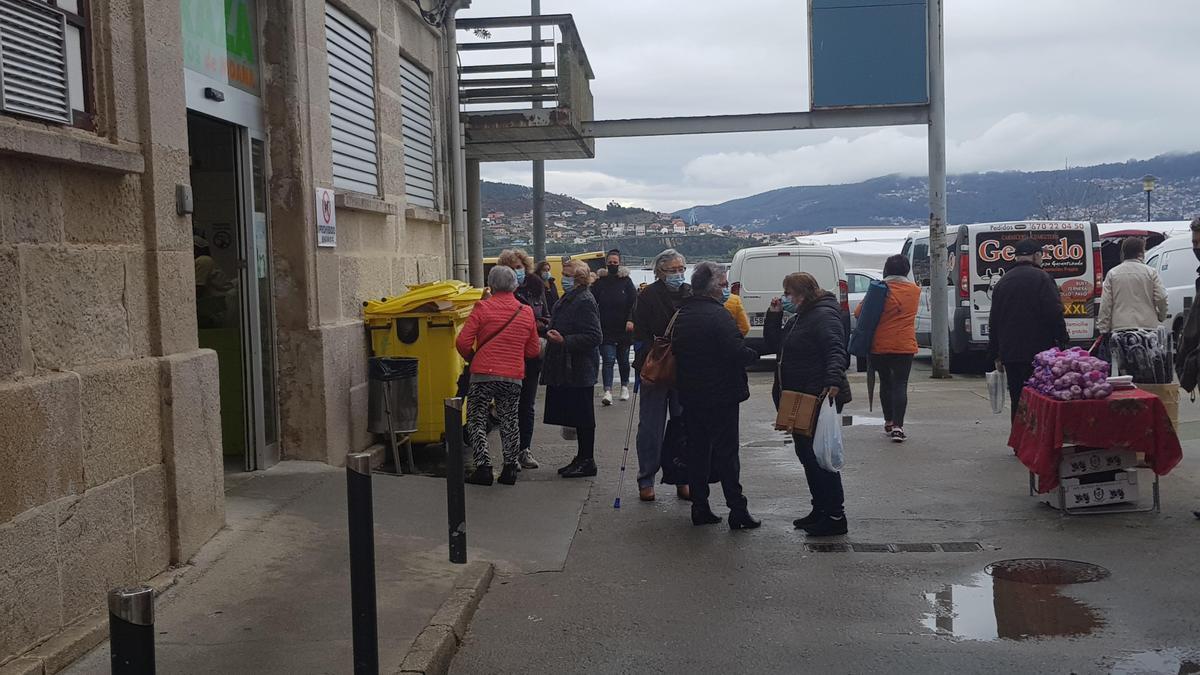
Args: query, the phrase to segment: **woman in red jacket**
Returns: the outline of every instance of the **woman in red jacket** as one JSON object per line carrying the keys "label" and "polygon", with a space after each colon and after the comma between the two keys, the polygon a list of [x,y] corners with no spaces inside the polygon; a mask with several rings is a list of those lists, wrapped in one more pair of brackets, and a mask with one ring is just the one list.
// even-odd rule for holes
{"label": "woman in red jacket", "polygon": [[491,485],[494,481],[487,440],[489,409],[494,402],[500,423],[504,465],[498,482],[511,486],[516,482],[520,444],[518,409],[525,369],[525,360],[540,355],[540,343],[532,310],[517,299],[514,293],[517,287],[516,274],[511,267],[497,265],[488,274],[488,285],[493,293],[490,297],[477,303],[456,340],[456,349],[470,364],[470,384],[467,403],[468,408],[467,431],[474,457],[475,469],[466,480],[474,485]]}

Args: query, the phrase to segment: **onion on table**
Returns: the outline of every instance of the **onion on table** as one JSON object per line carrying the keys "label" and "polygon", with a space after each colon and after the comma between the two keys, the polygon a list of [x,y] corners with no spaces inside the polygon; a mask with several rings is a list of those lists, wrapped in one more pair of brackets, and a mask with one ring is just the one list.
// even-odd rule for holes
{"label": "onion on table", "polygon": [[1107,380],[1110,367],[1108,363],[1092,356],[1086,350],[1076,347],[1066,350],[1055,348],[1041,352],[1034,357],[1034,374],[1025,384],[1044,395],[1062,401],[1108,398],[1114,388]]}

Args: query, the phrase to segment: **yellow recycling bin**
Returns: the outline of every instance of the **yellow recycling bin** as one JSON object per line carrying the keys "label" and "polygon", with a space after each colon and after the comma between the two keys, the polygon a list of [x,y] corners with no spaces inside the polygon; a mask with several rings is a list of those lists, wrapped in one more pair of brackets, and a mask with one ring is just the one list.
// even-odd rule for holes
{"label": "yellow recycling bin", "polygon": [[409,437],[414,444],[442,443],[445,433],[444,400],[457,394],[457,382],[465,363],[455,349],[455,341],[482,291],[461,282],[438,282],[413,287],[408,293],[395,298],[368,302],[363,315],[370,332],[372,356],[409,357],[418,359],[418,412],[417,431]]}

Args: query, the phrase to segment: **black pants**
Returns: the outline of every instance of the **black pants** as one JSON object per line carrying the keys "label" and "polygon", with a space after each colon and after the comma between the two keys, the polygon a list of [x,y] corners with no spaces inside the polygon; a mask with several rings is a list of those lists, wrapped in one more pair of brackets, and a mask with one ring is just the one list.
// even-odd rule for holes
{"label": "black pants", "polygon": [[1032,362],[1004,362],[1004,367],[1007,380],[1010,402],[1010,419],[1014,421],[1024,384],[1032,376],[1033,370]]}
{"label": "black pants", "polygon": [[907,407],[907,391],[914,355],[906,354],[871,354],[870,363],[878,373],[880,381],[880,401],[885,419],[897,426],[903,426]]}
{"label": "black pants", "polygon": [[739,432],[739,405],[726,405],[712,408],[688,408],[684,417],[687,430],[688,476],[693,508],[706,506],[708,502],[710,473],[720,481],[727,505],[732,512],[746,510],[747,502],[740,485]]}
{"label": "black pants", "polygon": [[589,427],[576,427],[575,429],[577,436],[577,458],[583,460],[590,460],[594,459],[595,426]]}
{"label": "black pants", "polygon": [[840,472],[827,471],[818,465],[813,448],[813,438],[793,433],[796,453],[804,468],[805,475],[811,495],[813,510],[824,515],[836,517],[844,516],[844,494]]}
{"label": "black pants", "polygon": [[531,449],[532,438],[536,417],[536,400],[542,363],[541,358],[525,360],[525,377],[522,384],[518,410],[520,434],[520,450]]}

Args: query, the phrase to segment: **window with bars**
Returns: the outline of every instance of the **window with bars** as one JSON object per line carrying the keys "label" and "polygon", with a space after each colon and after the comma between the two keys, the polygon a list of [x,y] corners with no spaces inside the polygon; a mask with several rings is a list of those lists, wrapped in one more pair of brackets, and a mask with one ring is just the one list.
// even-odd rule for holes
{"label": "window with bars", "polygon": [[337,8],[326,4],[325,19],[329,77],[334,187],[374,195],[379,195],[379,178],[375,75],[372,36],[369,30]]}
{"label": "window with bars", "polygon": [[86,128],[93,127],[91,80],[89,19],[86,0],[0,0],[0,112]]}
{"label": "window with bars", "polygon": [[436,179],[434,118],[431,76],[428,72],[407,58],[401,57],[402,136],[405,150],[405,183],[407,196],[409,204],[437,209],[437,183]]}

